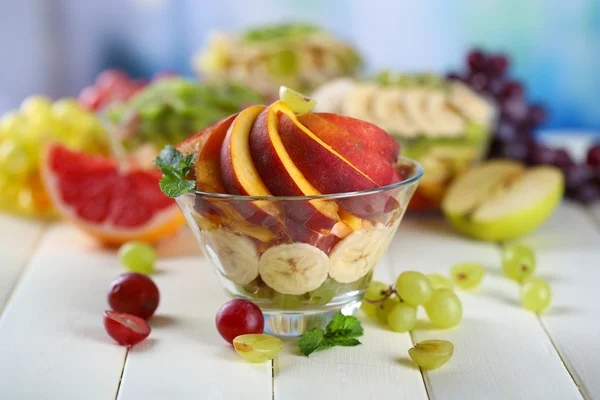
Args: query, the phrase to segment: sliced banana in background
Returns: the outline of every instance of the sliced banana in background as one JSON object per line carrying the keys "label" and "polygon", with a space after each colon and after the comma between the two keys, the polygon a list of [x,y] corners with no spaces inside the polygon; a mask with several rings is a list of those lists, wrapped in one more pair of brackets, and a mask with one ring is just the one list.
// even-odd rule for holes
{"label": "sliced banana in background", "polygon": [[318,88],[317,90],[312,93],[311,97],[317,101],[317,105],[315,107],[315,111],[320,112],[343,113],[343,103],[350,90],[356,85],[355,79],[344,77],[341,78],[337,78],[326,83]]}
{"label": "sliced banana in background", "polygon": [[202,233],[207,249],[209,255],[216,264],[223,275],[228,279],[236,283],[244,285],[249,283],[255,279],[258,275],[259,269],[259,255],[257,247],[253,241],[248,238],[223,229],[212,231],[206,231]]}
{"label": "sliced banana in background", "polygon": [[491,123],[494,115],[494,106],[487,100],[475,92],[471,88],[460,82],[453,82],[450,87],[449,102],[457,109],[468,118],[473,120],[478,123],[487,126]]}
{"label": "sliced banana in background", "polygon": [[380,88],[376,83],[361,83],[352,87],[347,93],[342,105],[343,114],[372,123],[376,123],[375,117],[372,113],[372,109],[374,98],[377,94]]}
{"label": "sliced banana in background", "polygon": [[264,252],[259,261],[259,270],[262,280],[270,287],[283,294],[288,294],[299,295],[317,289],[327,278],[330,266],[330,261],[326,254],[316,247],[303,243],[296,243],[292,244],[285,244],[273,247]]}
{"label": "sliced banana in background", "polygon": [[380,249],[382,242],[387,239],[389,232],[387,228],[375,227],[370,229],[358,231],[351,234],[336,245],[330,253],[330,262],[331,264],[329,274],[335,281],[342,283],[347,283],[356,281],[372,270],[378,262],[382,252]]}

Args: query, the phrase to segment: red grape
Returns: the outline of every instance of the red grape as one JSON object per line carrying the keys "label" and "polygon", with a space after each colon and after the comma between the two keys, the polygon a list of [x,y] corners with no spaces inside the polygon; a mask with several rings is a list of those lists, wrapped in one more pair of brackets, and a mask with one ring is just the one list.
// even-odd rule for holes
{"label": "red grape", "polygon": [[565,168],[570,167],[575,165],[575,163],[566,149],[556,149],[555,152],[555,160],[554,165],[564,170]]}
{"label": "red grape", "polygon": [[527,116],[526,118],[529,124],[534,127],[539,125],[545,122],[547,116],[544,107],[538,104],[534,104],[529,107],[527,111]]}
{"label": "red grape", "polygon": [[146,319],[150,318],[154,313],[158,306],[160,298],[158,289],[154,282],[147,276],[139,273],[126,273],[121,275],[111,283],[108,294],[108,301],[111,308],[118,312],[132,314],[141,318]]}
{"label": "red grape", "polygon": [[525,121],[527,117],[528,107],[524,99],[516,97],[518,98],[511,98],[506,100],[501,104],[502,116],[506,118],[515,123],[519,124]]}
{"label": "red grape", "polygon": [[566,188],[570,192],[574,191],[581,186],[587,183],[593,176],[591,169],[585,165],[576,165],[574,164],[563,169],[565,177]]}
{"label": "red grape", "polygon": [[484,69],[486,73],[490,76],[503,76],[508,68],[509,63],[507,57],[503,55],[493,55],[486,60]]}
{"label": "red grape", "polygon": [[588,183],[580,187],[573,193],[573,197],[577,200],[585,204],[589,204],[595,201],[600,200],[600,187],[592,183]]}
{"label": "red grape", "polygon": [[235,299],[224,304],[218,311],[216,317],[216,326],[218,331],[227,342],[232,343],[236,336],[246,334],[258,334],[263,332],[264,328],[264,317],[259,307],[249,301],[241,299]]}
{"label": "red grape", "polygon": [[516,126],[508,121],[499,121],[496,133],[496,137],[499,141],[506,142],[510,142],[514,140],[517,136],[517,131]]}
{"label": "red grape", "polygon": [[484,54],[481,50],[475,49],[468,53],[467,58],[467,62],[469,69],[473,72],[478,72],[482,71],[485,65],[486,59]]}
{"label": "red grape", "polygon": [[109,89],[114,86],[119,85],[128,81],[129,80],[127,74],[119,70],[113,69],[109,69],[101,72],[97,77],[94,85],[102,89]]}
{"label": "red grape", "polygon": [[487,87],[488,79],[486,75],[482,73],[473,73],[467,78],[467,82],[469,86],[478,91],[482,91]]}
{"label": "red grape", "polygon": [[523,86],[519,82],[515,81],[507,81],[504,85],[501,91],[500,96],[504,99],[508,99],[518,97],[523,97],[524,93]]}
{"label": "red grape", "polygon": [[133,315],[106,310],[104,313],[103,323],[108,334],[121,345],[126,346],[132,346],[144,340],[150,334],[151,329],[147,322],[143,319]]}
{"label": "red grape", "polygon": [[587,156],[586,161],[588,165],[596,167],[600,167],[600,143],[596,144],[590,148],[589,149],[587,153]]}
{"label": "red grape", "polygon": [[536,165],[555,165],[557,157],[555,149],[551,149],[542,145],[536,145],[532,151],[531,158],[532,163]]}

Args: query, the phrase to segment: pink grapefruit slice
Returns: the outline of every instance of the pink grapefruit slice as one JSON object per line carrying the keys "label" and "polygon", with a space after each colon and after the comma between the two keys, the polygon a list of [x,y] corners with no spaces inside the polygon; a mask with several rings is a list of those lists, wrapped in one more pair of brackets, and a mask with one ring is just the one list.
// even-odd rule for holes
{"label": "pink grapefruit slice", "polygon": [[161,192],[158,183],[162,175],[159,171],[147,171],[131,167],[123,168],[113,159],[73,151],[53,142],[46,149],[41,167],[42,179],[52,202],[62,216],[83,230],[105,243],[116,245],[133,240],[154,242],[177,232],[184,220],[174,200],[167,197]]}

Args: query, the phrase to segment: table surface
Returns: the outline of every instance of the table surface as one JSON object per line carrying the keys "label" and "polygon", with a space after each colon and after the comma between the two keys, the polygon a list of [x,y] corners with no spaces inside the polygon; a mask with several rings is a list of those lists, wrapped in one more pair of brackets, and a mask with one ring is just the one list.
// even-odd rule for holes
{"label": "table surface", "polygon": [[[540,317],[519,307],[519,286],[501,275],[499,246],[475,241],[456,235],[440,218],[414,219],[406,217],[376,272],[376,279],[392,282],[399,272],[407,269],[445,273],[453,263],[469,260],[484,264],[488,271],[479,290],[459,293],[464,309],[463,322],[452,330],[438,330],[423,322],[411,333],[397,334],[362,317],[365,332],[362,345],[354,348],[335,348],[304,357],[299,354],[295,338],[286,341],[284,349],[272,363],[252,364],[245,362],[221,339],[214,326],[215,312],[227,299],[209,262],[201,256],[189,230],[159,247],[159,273],[154,277],[161,291],[161,302],[150,338],[130,350],[116,345],[106,334],[102,325],[102,311],[107,308],[106,291],[113,278],[123,272],[114,250],[104,249],[67,224],[47,224],[0,215],[0,399],[121,400],[150,399],[380,399],[391,396],[397,399],[600,399],[600,303],[597,296],[600,279],[600,204],[586,208],[566,201],[540,230],[523,240],[537,251],[538,275],[550,281],[554,295],[551,309]],[[455,355],[445,367],[429,372],[420,371],[409,359],[407,351],[415,342],[432,338],[451,340],[455,346]]]}

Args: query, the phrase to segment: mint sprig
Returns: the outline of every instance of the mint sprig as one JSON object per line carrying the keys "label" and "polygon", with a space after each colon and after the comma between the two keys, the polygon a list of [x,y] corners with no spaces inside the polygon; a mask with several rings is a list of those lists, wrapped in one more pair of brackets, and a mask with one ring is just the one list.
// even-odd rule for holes
{"label": "mint sprig", "polygon": [[195,189],[195,181],[186,179],[193,166],[194,162],[195,154],[189,154],[185,156],[171,145],[168,145],[161,151],[159,155],[154,161],[163,174],[159,184],[161,190],[167,197],[174,198],[191,191]]}
{"label": "mint sprig", "polygon": [[322,350],[336,346],[356,346],[362,344],[356,337],[363,335],[363,329],[358,318],[351,316],[344,316],[341,312],[337,312],[327,326],[325,330],[318,328],[313,328],[303,333],[299,343],[299,347],[302,354],[306,356],[316,351]]}

